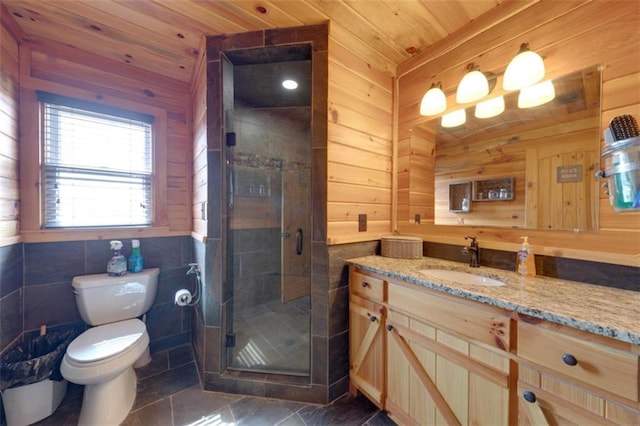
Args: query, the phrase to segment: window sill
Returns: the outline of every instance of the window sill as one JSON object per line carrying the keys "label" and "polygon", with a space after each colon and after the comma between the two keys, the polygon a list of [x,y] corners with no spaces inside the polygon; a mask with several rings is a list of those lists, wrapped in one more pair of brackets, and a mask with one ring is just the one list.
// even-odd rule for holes
{"label": "window sill", "polygon": [[169,227],[132,227],[130,228],[98,228],[76,229],[60,229],[29,231],[22,231],[20,234],[22,242],[26,243],[89,240],[133,239],[172,236],[186,236],[190,235],[190,231],[171,231]]}

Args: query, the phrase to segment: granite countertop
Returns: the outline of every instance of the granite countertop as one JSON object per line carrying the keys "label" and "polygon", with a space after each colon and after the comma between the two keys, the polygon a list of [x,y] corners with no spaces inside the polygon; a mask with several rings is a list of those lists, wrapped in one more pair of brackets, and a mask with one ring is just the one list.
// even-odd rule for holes
{"label": "granite countertop", "polygon": [[[534,278],[523,278],[517,273],[487,267],[471,268],[465,264],[427,257],[419,259],[401,259],[378,256],[368,256],[346,260],[350,264],[357,265],[363,269],[425,287],[531,316],[640,346],[640,292],[636,292],[589,284],[538,276]],[[464,284],[441,279],[435,280],[418,271],[428,268],[448,269],[478,274],[506,282],[506,286],[494,287]]]}

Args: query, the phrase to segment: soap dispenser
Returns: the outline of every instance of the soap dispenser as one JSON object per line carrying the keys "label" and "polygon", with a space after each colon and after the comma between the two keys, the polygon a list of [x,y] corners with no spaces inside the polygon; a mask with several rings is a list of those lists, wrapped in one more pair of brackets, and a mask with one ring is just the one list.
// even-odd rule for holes
{"label": "soap dispenser", "polygon": [[114,240],[110,242],[110,247],[113,252],[113,256],[107,264],[107,274],[110,276],[124,276],[127,272],[127,261],[124,255],[121,254],[121,250],[123,246],[122,241]]}
{"label": "soap dispenser", "polygon": [[517,266],[516,270],[520,275],[530,277],[536,277],[536,271],[534,254],[528,241],[528,237],[526,236],[520,238],[523,240],[523,241],[521,246],[517,253],[517,258],[516,262]]}

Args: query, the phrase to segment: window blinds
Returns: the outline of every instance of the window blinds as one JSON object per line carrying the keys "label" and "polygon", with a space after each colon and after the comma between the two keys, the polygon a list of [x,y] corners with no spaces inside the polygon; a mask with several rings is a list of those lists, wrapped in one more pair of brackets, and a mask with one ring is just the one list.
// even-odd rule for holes
{"label": "window blinds", "polygon": [[52,103],[48,99],[42,102],[43,144],[43,160],[42,169],[44,188],[44,224],[45,228],[120,226],[149,226],[152,222],[152,128],[150,120],[144,120],[124,114],[112,115],[104,112],[65,105],[62,97],[62,104]]}

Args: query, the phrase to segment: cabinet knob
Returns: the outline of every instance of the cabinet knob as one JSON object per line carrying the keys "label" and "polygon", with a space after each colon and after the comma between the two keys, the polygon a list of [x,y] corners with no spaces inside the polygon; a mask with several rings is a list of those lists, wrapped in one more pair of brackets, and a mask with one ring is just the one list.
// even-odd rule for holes
{"label": "cabinet knob", "polygon": [[373,322],[377,321],[377,317],[374,315],[369,315],[371,316],[369,318],[371,322]]}
{"label": "cabinet knob", "polygon": [[394,325],[388,324],[386,327],[388,331],[392,331],[394,327],[392,326]]}
{"label": "cabinet knob", "polygon": [[535,393],[531,391],[524,391],[523,393],[523,397],[527,402],[531,403],[535,403],[537,399]]}
{"label": "cabinet knob", "polygon": [[563,362],[567,365],[570,366],[576,366],[578,363],[577,359],[572,355],[570,354],[563,354],[562,357]]}
{"label": "cabinet knob", "polygon": [[364,288],[371,286],[370,285],[368,282],[364,281],[361,283],[361,286]]}

